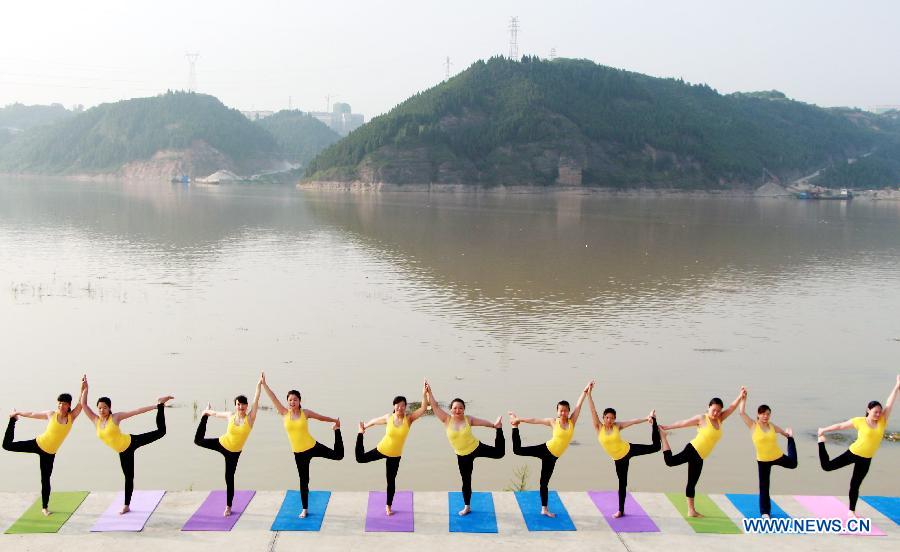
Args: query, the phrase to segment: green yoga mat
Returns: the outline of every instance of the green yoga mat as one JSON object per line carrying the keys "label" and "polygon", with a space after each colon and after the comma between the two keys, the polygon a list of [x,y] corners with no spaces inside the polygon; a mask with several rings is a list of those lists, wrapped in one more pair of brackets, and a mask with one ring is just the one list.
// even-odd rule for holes
{"label": "green yoga mat", "polygon": [[734,534],[740,534],[741,530],[707,495],[699,494],[695,496],[695,509],[705,517],[699,518],[688,517],[686,499],[684,495],[679,493],[666,493],[666,495],[678,511],[697,533]]}
{"label": "green yoga mat", "polygon": [[55,533],[64,525],[85,499],[89,493],[85,491],[77,491],[75,492],[55,492],[51,493],[49,504],[50,516],[46,517],[42,514],[40,498],[36,500],[27,511],[4,532],[8,534]]}

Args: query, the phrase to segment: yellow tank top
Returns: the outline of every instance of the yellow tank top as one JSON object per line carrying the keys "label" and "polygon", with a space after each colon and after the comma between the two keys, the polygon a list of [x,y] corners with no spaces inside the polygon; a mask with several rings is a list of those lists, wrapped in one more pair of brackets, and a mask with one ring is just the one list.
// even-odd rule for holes
{"label": "yellow tank top", "polygon": [[252,429],[247,416],[241,425],[235,425],[234,420],[237,415],[236,413],[234,416],[230,417],[227,428],[226,433],[218,439],[223,448],[231,452],[241,452]]}
{"label": "yellow tank top", "polygon": [[568,423],[568,429],[562,429],[559,419],[554,422],[552,438],[546,444],[549,451],[558,458],[561,457],[568,447],[574,432],[574,425],[570,419]]}
{"label": "yellow tank top", "polygon": [[696,437],[690,443],[697,452],[701,458],[705,460],[709,456],[722,435],[721,426],[717,429],[713,426],[708,415],[704,415],[706,419],[706,424],[702,426],[698,426]]}
{"label": "yellow tank top", "polygon": [[880,446],[884,436],[886,425],[886,419],[882,416],[878,421],[876,428],[871,428],[867,423],[865,417],[857,417],[852,419],[853,425],[858,430],[858,435],[856,441],[850,445],[849,450],[856,455],[865,458],[872,458]]}
{"label": "yellow tank top", "polygon": [[71,414],[67,414],[67,420],[65,424],[60,424],[57,419],[57,413],[53,412],[49,419],[46,431],[36,438],[37,445],[45,452],[49,454],[55,454],[58,450],[69,433],[72,425],[72,418]]}
{"label": "yellow tank top", "polygon": [[614,461],[619,460],[627,455],[630,450],[630,444],[622,439],[620,435],[620,428],[614,423],[611,433],[607,433],[605,426],[601,425],[598,434],[598,440],[603,448]]}
{"label": "yellow tank top", "polygon": [[315,439],[310,434],[308,428],[308,419],[303,410],[301,408],[300,415],[297,419],[293,419],[290,411],[283,416],[285,430],[287,433],[293,453],[299,453],[308,450],[314,447],[316,443]]}
{"label": "yellow tank top", "polygon": [[777,434],[770,423],[769,431],[763,431],[758,421],[754,426],[752,434],[752,440],[756,450],[756,461],[769,462],[779,459],[784,454],[777,443]]}
{"label": "yellow tank top", "polygon": [[446,425],[446,434],[449,441],[456,454],[460,456],[465,456],[471,454],[478,446],[479,442],[472,433],[471,426],[468,416],[465,416],[465,426],[457,432],[454,428],[454,421],[451,416]]}
{"label": "yellow tank top", "polygon": [[387,457],[398,457],[402,456],[403,447],[410,428],[408,415],[404,417],[402,423],[398,428],[395,423],[396,414],[391,414],[386,426],[386,431],[385,435],[375,448]]}
{"label": "yellow tank top", "polygon": [[98,416],[96,424],[96,432],[99,439],[108,446],[118,453],[125,451],[131,444],[131,434],[123,434],[111,415],[107,419],[105,427],[101,427],[101,420]]}

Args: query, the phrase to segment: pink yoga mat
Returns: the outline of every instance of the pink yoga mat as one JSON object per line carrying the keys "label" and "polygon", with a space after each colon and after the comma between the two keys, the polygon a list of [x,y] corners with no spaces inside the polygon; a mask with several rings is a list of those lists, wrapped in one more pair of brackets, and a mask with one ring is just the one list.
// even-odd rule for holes
{"label": "pink yoga mat", "polygon": [[[848,514],[849,506],[833,496],[810,496],[803,495],[794,497],[802,506],[808,510],[815,516],[821,518],[838,518],[845,522],[848,518]],[[878,528],[872,523],[870,533],[852,533],[853,535],[864,536],[885,536],[884,532]]]}
{"label": "pink yoga mat", "polygon": [[159,490],[157,491],[135,491],[132,495],[129,513],[123,514],[119,513],[124,503],[124,492],[119,492],[107,510],[99,517],[91,528],[91,532],[141,532],[145,524],[164,496],[165,491]]}
{"label": "pink yoga mat", "polygon": [[617,533],[638,532],[659,532],[659,528],[639,505],[630,493],[626,493],[625,506],[625,516],[618,518],[612,517],[618,509],[618,493],[614,491],[588,491],[589,496],[600,511],[612,529]]}
{"label": "pink yoga mat", "polygon": [[365,525],[365,532],[414,532],[413,493],[410,491],[399,491],[395,493],[392,505],[393,516],[385,516],[385,509],[386,493],[373,491],[369,493]]}
{"label": "pink yoga mat", "polygon": [[222,490],[210,491],[208,496],[198,509],[182,528],[182,531],[230,531],[236,523],[255,494],[255,491],[235,491],[232,506],[232,515],[227,517],[222,515],[226,504],[226,492]]}

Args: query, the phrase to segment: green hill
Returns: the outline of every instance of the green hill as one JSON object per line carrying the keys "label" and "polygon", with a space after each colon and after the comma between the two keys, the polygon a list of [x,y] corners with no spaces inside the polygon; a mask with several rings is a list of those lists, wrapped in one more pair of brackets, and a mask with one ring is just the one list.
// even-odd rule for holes
{"label": "green hill", "polygon": [[245,174],[270,168],[278,164],[280,157],[275,139],[265,130],[246,119],[239,111],[227,108],[217,99],[208,95],[180,92],[169,92],[158,96],[127,100],[98,106],[50,125],[35,127],[19,134],[0,149],[0,169],[7,172],[71,174],[76,173],[116,173],[124,170],[145,176],[167,177],[180,173],[204,175],[221,168]]}
{"label": "green hill", "polygon": [[73,116],[73,112],[68,110],[60,104],[44,105],[33,105],[29,106],[17,103],[0,108],[0,129],[6,129],[25,130],[37,126],[49,124]]}
{"label": "green hill", "polygon": [[799,177],[837,161],[863,155],[889,140],[887,133],[838,112],[790,100],[778,91],[722,95],[706,85],[692,85],[676,79],[662,79],[572,59],[543,60],[525,57],[520,62],[501,58],[478,62],[450,80],[406,100],[385,115],[376,118],[327,149],[308,165],[307,179],[396,183],[444,183],[552,185],[556,183],[622,187],[637,186],[704,188],[740,187],[758,184],[764,168],[784,179]]}
{"label": "green hill", "polygon": [[275,139],[284,157],[292,162],[305,165],[320,152],[340,139],[340,135],[335,132],[325,124],[310,115],[298,110],[283,110],[256,122],[260,126],[269,132]]}

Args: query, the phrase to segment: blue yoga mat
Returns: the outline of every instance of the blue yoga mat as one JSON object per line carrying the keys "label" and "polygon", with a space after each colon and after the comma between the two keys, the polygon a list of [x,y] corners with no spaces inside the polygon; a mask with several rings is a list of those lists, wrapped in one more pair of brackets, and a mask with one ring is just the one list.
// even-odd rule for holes
{"label": "blue yoga mat", "polygon": [[862,496],[861,498],[885,516],[892,520],[896,524],[900,525],[900,497],[874,496]]}
{"label": "blue yoga mat", "polygon": [[549,491],[548,509],[557,515],[554,519],[541,515],[541,504],[539,491],[517,491],[515,494],[519,507],[529,531],[572,531],[576,530],[575,526],[567,511],[561,501],[556,491]]}
{"label": "blue yoga mat", "polygon": [[464,508],[464,500],[461,492],[448,492],[449,506],[449,532],[476,533],[498,533],[498,529],[493,499],[491,492],[473,492],[470,503],[471,512],[463,517],[457,513]]}
{"label": "blue yoga mat", "polygon": [[[726,494],[726,496],[745,518],[758,518],[762,516],[759,509],[759,494]],[[775,501],[771,501],[771,512],[770,517],[775,518],[791,518],[784,510],[779,507]]]}
{"label": "blue yoga mat", "polygon": [[319,531],[323,522],[330,497],[330,491],[310,491],[308,502],[308,514],[306,518],[299,518],[302,507],[300,492],[295,490],[288,490],[271,528],[272,531]]}

